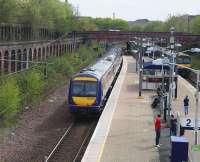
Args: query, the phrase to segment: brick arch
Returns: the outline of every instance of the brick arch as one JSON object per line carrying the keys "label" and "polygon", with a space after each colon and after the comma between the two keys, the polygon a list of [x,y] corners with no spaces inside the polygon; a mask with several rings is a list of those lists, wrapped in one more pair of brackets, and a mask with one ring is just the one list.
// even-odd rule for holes
{"label": "brick arch", "polygon": [[56,46],[56,56],[58,56],[59,48],[58,43]]}
{"label": "brick arch", "polygon": [[17,71],[20,71],[21,69],[21,62],[22,52],[20,48],[17,52]]}
{"label": "brick arch", "polygon": [[27,49],[24,49],[23,52],[21,61],[22,60],[23,61],[21,65],[22,66],[22,70],[23,69],[27,68]]}
{"label": "brick arch", "polygon": [[[3,73],[3,59],[2,61],[3,57],[3,54],[0,50],[0,74]],[[0,32],[0,34],[1,34],[1,33]]]}
{"label": "brick arch", "polygon": [[33,60],[37,60],[37,49],[35,48],[33,52]]}
{"label": "brick arch", "polygon": [[68,47],[68,53],[72,52],[71,51],[71,45],[70,47],[71,44],[69,42]]}
{"label": "brick arch", "polygon": [[73,44],[71,42],[70,45],[70,53],[72,53]]}
{"label": "brick arch", "polygon": [[46,58],[48,58],[50,54],[50,50],[49,46],[46,46]]}
{"label": "brick arch", "polygon": [[39,49],[38,47],[38,59],[36,60],[41,60],[41,52],[42,52],[40,47]]}
{"label": "brick arch", "polygon": [[56,45],[54,43],[53,48],[53,56],[57,55],[56,54]]}
{"label": "brick arch", "polygon": [[65,43],[64,48],[64,53],[68,52],[67,51],[67,45]]}
{"label": "brick arch", "polygon": [[17,62],[14,60],[18,60],[16,58],[17,55],[15,50],[12,50],[11,53],[11,61],[12,59],[11,64],[11,71],[12,73],[16,72],[17,68]]}
{"label": "brick arch", "polygon": [[52,56],[53,50],[52,44],[50,47],[50,52],[49,56]]}
{"label": "brick arch", "polygon": [[64,54],[65,50],[65,46],[66,45],[62,44],[62,56]]}
{"label": "brick arch", "polygon": [[33,60],[33,53],[32,48],[30,48],[28,54],[28,60],[31,61]]}
{"label": "brick arch", "polygon": [[74,42],[73,44],[72,42],[72,52],[74,52],[75,46]]}
{"label": "brick arch", "polygon": [[68,47],[68,53],[71,53],[71,44],[69,42]]}
{"label": "brick arch", "polygon": [[70,53],[70,44],[67,44],[67,52]]}
{"label": "brick arch", "polygon": [[68,44],[66,44],[66,53],[68,53],[69,49]]}
{"label": "brick arch", "polygon": [[7,49],[4,53],[4,72],[5,74],[9,73],[9,61],[7,60],[11,59],[9,57],[9,52]]}
{"label": "brick arch", "polygon": [[42,59],[46,59],[46,51],[44,46],[42,49]]}
{"label": "brick arch", "polygon": [[59,54],[57,55],[61,56],[62,54],[62,45],[60,43],[59,48]]}

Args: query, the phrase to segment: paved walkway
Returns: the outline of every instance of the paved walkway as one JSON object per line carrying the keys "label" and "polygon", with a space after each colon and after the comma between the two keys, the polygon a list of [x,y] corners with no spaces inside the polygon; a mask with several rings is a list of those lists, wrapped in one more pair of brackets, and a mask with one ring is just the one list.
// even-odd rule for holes
{"label": "paved walkway", "polygon": [[150,106],[151,102],[151,98],[150,97],[152,93],[148,92],[143,93],[144,99],[137,99],[138,95],[138,76],[135,72],[135,64],[134,60],[130,57],[124,59],[127,59],[128,67],[127,71],[120,95],[117,103],[117,107],[113,117],[112,122],[111,128],[106,142],[104,151],[100,162],[155,162],[159,161],[159,154],[157,148],[154,147],[154,142],[155,134],[153,124],[153,113]]}

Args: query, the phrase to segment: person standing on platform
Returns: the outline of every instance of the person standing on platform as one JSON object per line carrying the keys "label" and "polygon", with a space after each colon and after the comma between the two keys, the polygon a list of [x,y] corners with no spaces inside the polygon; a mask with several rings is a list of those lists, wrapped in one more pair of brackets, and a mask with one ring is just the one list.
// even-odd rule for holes
{"label": "person standing on platform", "polygon": [[184,110],[185,116],[188,115],[189,104],[189,100],[188,96],[186,96],[183,101],[184,103]]}
{"label": "person standing on platform", "polygon": [[176,131],[177,123],[177,119],[173,116],[175,115],[171,115],[170,124],[171,125],[170,130],[170,135],[172,136],[176,136]]}
{"label": "person standing on platform", "polygon": [[161,120],[160,115],[157,115],[157,116],[154,123],[155,127],[156,137],[155,143],[156,141],[156,147],[160,147],[159,140],[160,142],[161,125]]}

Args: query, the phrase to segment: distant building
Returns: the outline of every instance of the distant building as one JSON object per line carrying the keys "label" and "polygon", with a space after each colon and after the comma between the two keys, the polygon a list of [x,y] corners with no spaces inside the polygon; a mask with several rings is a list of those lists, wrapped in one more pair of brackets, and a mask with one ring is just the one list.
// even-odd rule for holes
{"label": "distant building", "polygon": [[133,21],[129,21],[127,22],[131,25],[145,25],[150,22],[148,19],[139,19],[137,20]]}
{"label": "distant building", "polygon": [[189,15],[187,14],[180,16],[186,20],[189,20],[190,21],[197,17],[198,16],[200,16],[200,15]]}

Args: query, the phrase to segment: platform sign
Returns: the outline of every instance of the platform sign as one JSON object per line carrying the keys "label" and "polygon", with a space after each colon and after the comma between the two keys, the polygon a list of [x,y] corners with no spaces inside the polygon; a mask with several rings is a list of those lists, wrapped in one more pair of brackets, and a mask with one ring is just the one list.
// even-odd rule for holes
{"label": "platform sign", "polygon": [[170,44],[176,43],[175,42],[175,38],[171,36],[170,39]]}
{"label": "platform sign", "polygon": [[[194,118],[186,117],[187,118],[182,118],[181,121],[181,125],[184,129],[189,130],[193,130],[195,126],[195,119]],[[200,128],[200,121],[199,119],[198,124],[199,130]]]}

